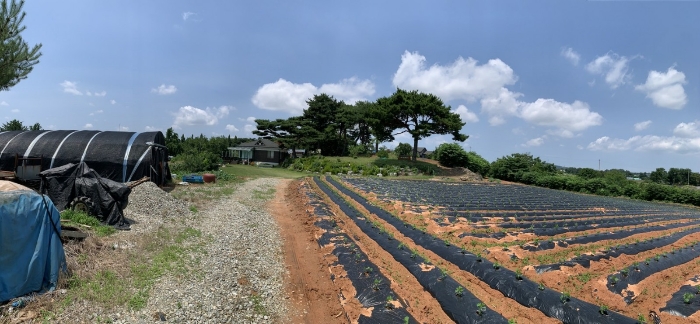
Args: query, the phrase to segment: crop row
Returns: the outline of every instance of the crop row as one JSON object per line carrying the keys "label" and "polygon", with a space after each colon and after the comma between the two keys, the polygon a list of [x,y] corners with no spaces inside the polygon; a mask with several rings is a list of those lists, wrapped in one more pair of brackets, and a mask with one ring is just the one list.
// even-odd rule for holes
{"label": "crop row", "polygon": [[525,277],[518,271],[514,272],[505,268],[497,262],[492,263],[479,255],[475,255],[439,239],[413,227],[387,212],[370,204],[367,200],[344,187],[331,178],[325,179],[338,190],[349,197],[371,213],[391,225],[396,230],[422,248],[430,251],[464,271],[470,273],[500,292],[505,296],[512,299],[525,306],[535,308],[547,315],[567,323],[595,323],[600,322],[633,323],[636,321],[613,312],[609,312],[603,305],[596,306],[572,297],[568,294],[555,291]]}

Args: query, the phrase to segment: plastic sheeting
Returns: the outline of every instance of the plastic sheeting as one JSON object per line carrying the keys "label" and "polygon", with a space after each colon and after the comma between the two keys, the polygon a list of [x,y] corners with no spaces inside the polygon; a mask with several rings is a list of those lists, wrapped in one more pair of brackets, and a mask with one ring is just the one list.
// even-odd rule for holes
{"label": "plastic sheeting", "polygon": [[119,229],[129,229],[129,222],[124,218],[123,210],[126,206],[131,189],[122,183],[103,178],[85,163],[78,164],[67,164],[63,166],[47,170],[40,173],[42,180],[42,192],[49,196],[59,210],[67,209],[74,199],[81,196],[90,198],[93,204],[90,214],[94,216],[104,223]]}
{"label": "plastic sheeting", "polygon": [[45,170],[67,164],[85,162],[101,176],[114,181],[123,182],[137,180],[146,176],[159,185],[170,181],[171,177],[168,161],[168,155],[164,135],[160,132],[145,132],[141,133],[131,132],[101,131],[83,130],[79,131],[69,130],[58,130],[54,131],[10,131],[0,133],[0,170],[15,171],[15,156],[41,158],[41,169]]}
{"label": "plastic sheeting", "polygon": [[0,303],[35,292],[42,292],[54,289],[57,283],[60,271],[65,271],[65,256],[62,244],[60,240],[60,215],[51,200],[30,190],[0,192]]}
{"label": "plastic sheeting", "polygon": [[369,211],[396,228],[402,234],[412,240],[415,244],[433,252],[447,261],[472,274],[506,296],[527,307],[532,307],[541,311],[547,316],[558,319],[565,323],[577,323],[581,324],[596,323],[636,323],[635,320],[609,310],[607,315],[600,315],[599,307],[572,297],[567,302],[562,302],[560,293],[547,288],[543,290],[538,289],[538,284],[526,278],[518,279],[513,271],[504,268],[494,269],[493,263],[453,246],[447,246],[444,242],[417,229],[406,227],[406,223],[378,207],[369,204],[367,200],[346,188],[330,177],[326,177],[327,181],[339,190],[356,201]]}
{"label": "plastic sheeting", "polygon": [[482,302],[468,290],[463,288],[462,296],[456,296],[455,291],[461,285],[448,275],[443,275],[437,267],[428,270],[422,269],[423,260],[413,255],[407,249],[399,248],[397,242],[389,236],[381,233],[381,231],[365,220],[361,220],[364,216],[345,202],[317,178],[314,178],[319,187],[347,216],[351,218],[360,229],[371,239],[378,243],[382,248],[393,256],[395,260],[402,264],[417,280],[440,304],[447,315],[458,323],[506,323],[507,321],[503,316],[487,307],[477,313],[477,305]]}

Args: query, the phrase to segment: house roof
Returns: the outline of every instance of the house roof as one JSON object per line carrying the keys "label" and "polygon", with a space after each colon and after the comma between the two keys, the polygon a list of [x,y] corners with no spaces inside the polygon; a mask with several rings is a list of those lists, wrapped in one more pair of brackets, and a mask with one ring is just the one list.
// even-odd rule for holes
{"label": "house roof", "polygon": [[423,152],[428,150],[424,147],[417,147],[417,151],[419,152]]}
{"label": "house roof", "polygon": [[266,148],[279,148],[279,144],[268,139],[262,138],[258,138],[260,139],[239,144],[238,147],[247,147]]}

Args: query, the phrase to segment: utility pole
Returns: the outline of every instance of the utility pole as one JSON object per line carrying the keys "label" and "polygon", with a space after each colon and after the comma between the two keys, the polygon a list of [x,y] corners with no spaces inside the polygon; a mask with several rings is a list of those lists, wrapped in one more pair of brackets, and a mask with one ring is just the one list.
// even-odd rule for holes
{"label": "utility pole", "polygon": [[600,158],[599,161],[599,172],[601,169]]}

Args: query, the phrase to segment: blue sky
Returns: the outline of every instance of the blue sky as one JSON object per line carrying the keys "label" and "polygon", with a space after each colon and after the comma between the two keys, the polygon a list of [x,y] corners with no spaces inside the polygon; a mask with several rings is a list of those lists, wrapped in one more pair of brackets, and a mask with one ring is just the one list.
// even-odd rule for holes
{"label": "blue sky", "polygon": [[[635,171],[650,171],[657,167],[685,167],[700,171],[700,117],[697,110],[700,99],[700,40],[699,1],[315,1],[273,2],[210,1],[30,1],[25,4],[27,30],[22,34],[30,44],[43,43],[41,61],[27,79],[8,91],[0,92],[0,120],[17,119],[29,125],[38,122],[48,129],[82,129],[142,131],[174,127],[178,133],[250,137],[255,118],[285,118],[300,114],[308,98],[323,91],[350,103],[389,95],[398,87],[437,94],[467,122],[462,132],[471,136],[463,145],[490,160],[515,152],[529,152],[557,165],[584,167],[623,168]],[[451,139],[445,136],[432,136],[418,143],[430,149]],[[406,136],[386,146],[412,141]]]}

